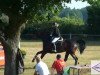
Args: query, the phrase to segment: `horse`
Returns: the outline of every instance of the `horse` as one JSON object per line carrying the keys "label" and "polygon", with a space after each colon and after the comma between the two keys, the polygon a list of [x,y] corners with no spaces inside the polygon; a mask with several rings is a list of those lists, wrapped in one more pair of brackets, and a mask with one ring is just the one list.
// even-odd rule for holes
{"label": "horse", "polygon": [[[57,53],[66,52],[65,55],[64,61],[66,62],[68,58],[69,54],[70,55],[74,58],[75,62],[74,66],[75,65],[79,64],[78,63],[78,59],[75,53],[78,48],[80,52],[81,55],[84,51],[86,46],[85,45],[85,41],[82,39],[63,39],[63,41],[58,40],[56,43],[56,47],[57,51],[56,53]],[[36,53],[37,54],[33,57],[32,61],[33,63],[35,59],[40,53],[41,55],[41,59],[48,53],[55,53],[55,52],[52,51],[53,46],[51,42],[52,38],[52,36],[51,38],[49,33],[46,33],[46,31],[42,32],[41,30],[39,36],[40,38],[41,40],[42,38],[43,44],[43,50],[40,51]]]}

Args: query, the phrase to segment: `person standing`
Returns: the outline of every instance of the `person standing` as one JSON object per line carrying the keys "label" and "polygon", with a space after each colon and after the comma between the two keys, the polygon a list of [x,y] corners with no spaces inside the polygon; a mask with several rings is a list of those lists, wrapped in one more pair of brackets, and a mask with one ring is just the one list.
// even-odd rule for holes
{"label": "person standing", "polygon": [[[52,69],[54,69],[57,71],[57,75],[63,75],[63,70],[66,66],[65,62],[62,58],[61,60],[61,55],[59,54],[57,54],[56,59],[53,63],[52,65]],[[53,71],[54,71],[55,70],[53,70]]]}
{"label": "person standing", "polygon": [[48,68],[46,64],[42,61],[41,62],[41,58],[37,57],[36,56],[36,61],[37,63],[35,67],[35,71],[34,75],[50,75],[49,69]]}

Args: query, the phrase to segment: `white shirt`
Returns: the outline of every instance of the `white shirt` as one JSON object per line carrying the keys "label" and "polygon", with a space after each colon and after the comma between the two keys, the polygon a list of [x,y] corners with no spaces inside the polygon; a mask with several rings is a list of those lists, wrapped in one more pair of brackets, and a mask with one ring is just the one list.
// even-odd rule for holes
{"label": "white shirt", "polygon": [[47,66],[44,62],[40,61],[37,65],[36,63],[36,70],[39,74],[40,75],[49,75],[50,74],[49,70]]}

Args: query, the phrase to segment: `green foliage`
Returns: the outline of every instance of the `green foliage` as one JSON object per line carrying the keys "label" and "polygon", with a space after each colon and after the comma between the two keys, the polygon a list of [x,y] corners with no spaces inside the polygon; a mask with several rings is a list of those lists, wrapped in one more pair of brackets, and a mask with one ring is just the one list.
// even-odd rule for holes
{"label": "green foliage", "polygon": [[88,15],[87,7],[80,9],[81,12],[83,17],[83,21],[86,23],[87,23]]}
{"label": "green foliage", "polygon": [[6,14],[10,17],[12,15],[17,17],[18,16],[23,17],[24,15],[24,18],[28,18],[26,17],[30,18],[30,16],[35,16],[35,14],[39,14],[37,15],[42,14],[42,12],[46,11],[50,12],[49,11],[53,13],[57,13],[59,11],[58,7],[61,8],[62,8],[61,5],[62,2],[71,2],[71,0],[41,0],[43,1],[39,0],[8,0],[10,1],[6,0],[0,0],[0,8],[2,12]]}
{"label": "green foliage", "polygon": [[[71,0],[41,0],[43,1],[39,0],[8,0],[10,1],[6,0],[0,0],[0,11],[5,14],[9,17],[9,23],[5,28],[4,26],[4,31],[8,33],[4,33],[8,36],[15,33],[17,33],[17,32],[19,28],[20,27],[21,27],[23,23],[24,23],[28,20],[31,20],[35,22],[40,22],[46,20],[46,21],[51,20],[52,17],[57,15],[62,8],[62,2],[71,2]],[[11,33],[10,29],[11,31],[13,28],[14,33]],[[9,34],[10,32],[11,34]],[[14,29],[15,28],[17,29]]]}
{"label": "green foliage", "polygon": [[33,20],[32,21],[34,20],[34,22],[40,22],[45,20],[49,20],[51,19],[53,15],[57,14],[59,10],[58,8],[62,9],[60,8],[62,7],[61,5],[63,1],[65,2],[69,2],[72,0],[41,0],[43,1],[39,0],[0,0],[0,12],[1,12],[7,15],[9,19],[9,21],[8,25],[4,26],[2,31],[4,35],[8,38],[5,39],[10,38],[11,38],[18,34],[22,28],[23,23],[25,23],[29,20]]}
{"label": "green foliage", "polygon": [[74,18],[73,17],[77,19],[82,19],[86,24],[87,18],[87,9],[86,8],[78,9],[74,9],[66,8],[62,10],[59,15],[62,19],[62,17],[72,18],[70,17]]}
{"label": "green foliage", "polygon": [[[24,30],[22,35],[27,34],[34,34],[35,35],[36,30],[48,32],[49,34],[51,26],[51,22],[55,22],[59,23],[60,26],[59,27],[61,34],[62,34],[77,33],[75,34],[80,33],[84,33],[85,29],[84,27],[84,23],[83,20],[78,18],[79,19],[74,18],[76,17],[70,18],[65,17],[61,18],[57,16],[53,16],[53,17],[50,21],[46,21],[39,23],[33,22],[35,23],[30,23],[30,25],[28,25],[28,27]],[[28,35],[27,40],[28,38],[32,39],[34,39],[32,38],[34,37],[30,38]],[[25,37],[24,35],[23,37]]]}
{"label": "green foliage", "polygon": [[91,6],[100,8],[100,0],[88,0],[88,2]]}
{"label": "green foliage", "polygon": [[[66,34],[72,33],[83,33],[83,30],[80,28],[83,27],[84,23],[81,19],[69,18],[62,18],[61,23],[61,32],[64,34],[68,33]],[[80,32],[80,31],[81,31],[82,32]]]}
{"label": "green foliage", "polygon": [[[53,10],[56,14],[58,10],[55,10],[59,7],[57,6],[61,6],[61,2],[63,1],[67,1],[65,0],[60,0],[62,1],[58,0],[54,1],[55,0],[41,0],[43,1],[39,0],[0,0],[0,12],[4,13],[5,14],[9,17],[9,22],[7,26],[5,27],[4,28],[4,35],[5,33],[8,37],[12,38],[11,37],[15,35],[16,32],[16,35],[19,29],[20,31],[20,27],[21,27],[23,23],[27,23],[25,22],[30,19],[30,20],[33,19],[35,21],[39,21],[37,20],[41,21],[44,21],[44,19],[48,19],[50,18],[50,14],[54,13],[53,12]],[[13,30],[13,34],[12,32]],[[12,34],[9,34],[10,33]]]}
{"label": "green foliage", "polygon": [[26,51],[22,50],[20,50],[22,54],[22,55],[24,59],[26,55]]}
{"label": "green foliage", "polygon": [[91,0],[90,2],[91,6],[89,7],[88,8],[88,27],[87,25],[88,29],[88,32],[91,34],[100,34],[100,28],[99,30],[100,26],[100,0]]}

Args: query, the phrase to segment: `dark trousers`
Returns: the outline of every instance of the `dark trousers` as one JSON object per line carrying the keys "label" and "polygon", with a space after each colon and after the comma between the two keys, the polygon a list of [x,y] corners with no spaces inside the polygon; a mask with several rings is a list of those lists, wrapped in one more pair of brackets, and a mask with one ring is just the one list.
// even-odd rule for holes
{"label": "dark trousers", "polygon": [[57,72],[57,75],[63,75],[63,71],[59,72]]}

